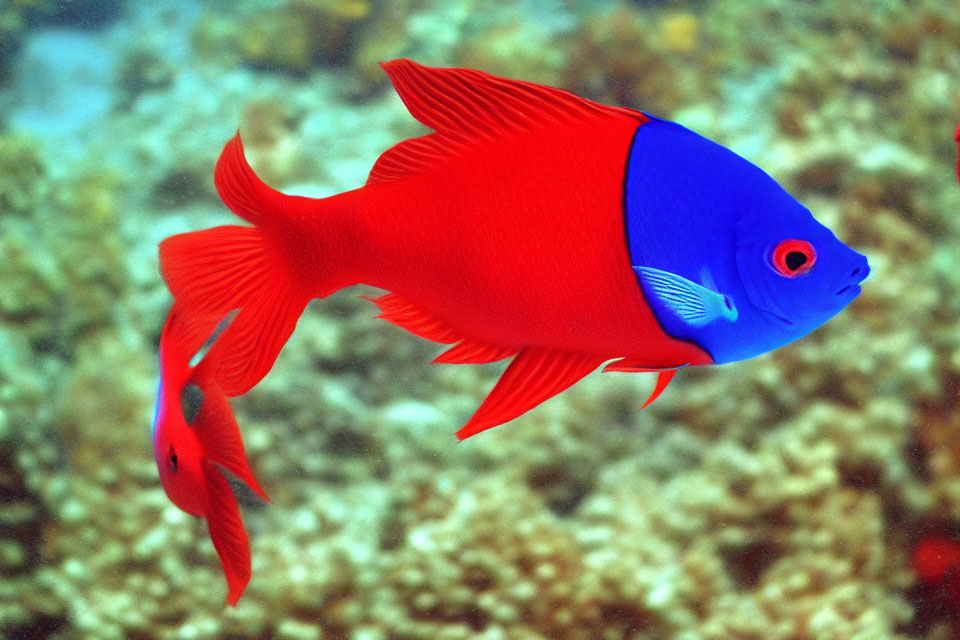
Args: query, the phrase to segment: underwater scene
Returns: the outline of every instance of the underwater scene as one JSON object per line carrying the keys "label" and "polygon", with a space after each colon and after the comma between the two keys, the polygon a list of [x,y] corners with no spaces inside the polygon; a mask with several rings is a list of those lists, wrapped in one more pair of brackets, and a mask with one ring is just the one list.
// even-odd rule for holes
{"label": "underwater scene", "polygon": [[[960,139],[960,6],[955,1],[519,0],[0,0],[0,638],[11,639],[499,640],[960,639]],[[759,241],[790,220],[807,231]],[[787,285],[805,292],[763,309]],[[821,304],[818,279],[827,278],[833,307]]]}

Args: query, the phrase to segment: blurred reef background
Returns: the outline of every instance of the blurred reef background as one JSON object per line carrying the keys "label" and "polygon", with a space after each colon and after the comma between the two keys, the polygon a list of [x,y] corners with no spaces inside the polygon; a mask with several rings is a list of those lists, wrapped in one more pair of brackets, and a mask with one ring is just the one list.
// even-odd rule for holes
{"label": "blurred reef background", "polygon": [[[0,637],[9,638],[372,640],[546,639],[851,639],[960,637],[960,604],[912,575],[910,549],[924,534],[960,534],[960,200],[952,135],[960,110],[960,7],[951,0],[763,1],[231,0],[0,0]],[[273,371],[258,387],[233,402],[255,473],[276,504],[242,500],[253,553],[253,579],[236,609],[224,606],[225,582],[204,524],[170,504],[158,481],[149,435],[157,378],[156,344],[170,299],[157,271],[156,243],[169,234],[236,221],[214,194],[211,170],[223,144],[239,127],[253,165],[271,185],[318,197],[358,187],[381,150],[424,131],[405,111],[376,62],[402,56],[437,66],[465,66],[562,87],[596,100],[641,109],[679,122],[736,150],[776,177],[842,239],[869,257],[873,272],[859,299],[822,329],[793,345],[747,362],[684,372],[653,407],[637,414],[653,376],[598,373],[527,415],[457,446],[453,435],[487,392],[504,366],[429,366],[440,348],[372,318],[376,309],[351,290],[311,304]]]}

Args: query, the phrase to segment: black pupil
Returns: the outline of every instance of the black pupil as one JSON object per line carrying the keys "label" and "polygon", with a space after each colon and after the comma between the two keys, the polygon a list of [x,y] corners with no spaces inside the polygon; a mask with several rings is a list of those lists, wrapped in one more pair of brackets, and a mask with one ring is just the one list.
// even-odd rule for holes
{"label": "black pupil", "polygon": [[797,251],[789,251],[785,257],[785,264],[790,271],[795,271],[801,267],[806,263],[808,258],[803,252]]}
{"label": "black pupil", "polygon": [[177,455],[174,450],[172,444],[169,451],[168,460],[168,468],[171,472],[176,473],[178,466],[178,459]]}

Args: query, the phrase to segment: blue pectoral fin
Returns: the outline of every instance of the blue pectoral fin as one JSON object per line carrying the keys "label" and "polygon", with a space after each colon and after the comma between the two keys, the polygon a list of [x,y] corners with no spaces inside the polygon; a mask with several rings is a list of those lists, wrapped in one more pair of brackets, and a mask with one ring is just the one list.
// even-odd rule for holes
{"label": "blue pectoral fin", "polygon": [[639,276],[648,295],[656,297],[657,301],[690,326],[701,327],[720,318],[724,318],[730,321],[735,321],[738,313],[729,298],[676,274],[650,267],[636,266],[633,268]]}

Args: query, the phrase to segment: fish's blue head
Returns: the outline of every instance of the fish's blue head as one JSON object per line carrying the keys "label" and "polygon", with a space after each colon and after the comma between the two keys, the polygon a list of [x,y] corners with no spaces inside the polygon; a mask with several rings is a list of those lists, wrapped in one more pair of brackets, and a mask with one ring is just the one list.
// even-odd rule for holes
{"label": "fish's blue head", "polygon": [[673,337],[691,341],[707,351],[716,364],[741,360],[765,353],[803,337],[837,314],[860,293],[860,283],[870,274],[866,258],[848,247],[764,171],[733,152],[675,123],[654,118],[638,128],[630,154],[625,185],[625,213],[630,258],[647,301],[664,330]]}
{"label": "fish's blue head", "polygon": [[791,198],[782,201],[774,216],[760,210],[743,214],[736,226],[736,269],[751,307],[758,313],[750,324],[741,328],[750,333],[763,333],[763,336],[743,336],[749,340],[765,344],[772,348],[794,341],[820,326],[848,305],[860,292],[860,284],[870,272],[866,257],[850,248],[836,238],[832,231],[817,221],[806,208]]}

